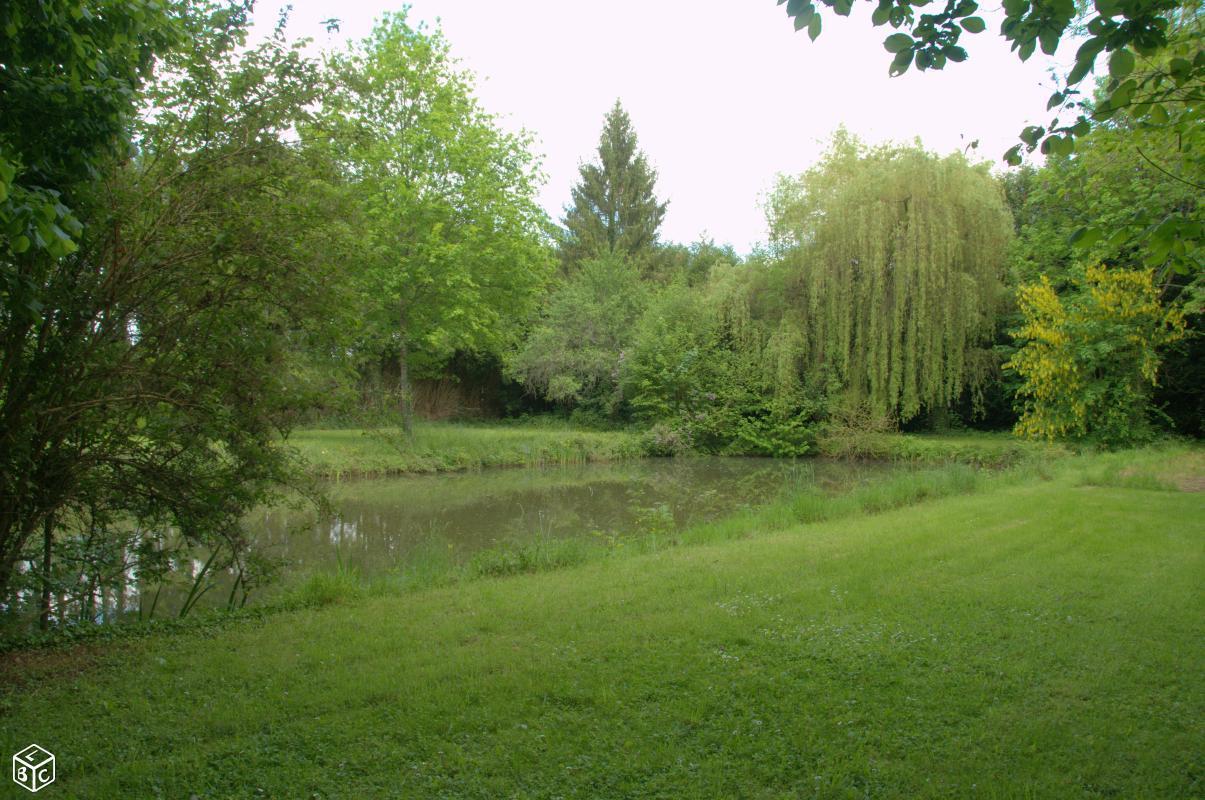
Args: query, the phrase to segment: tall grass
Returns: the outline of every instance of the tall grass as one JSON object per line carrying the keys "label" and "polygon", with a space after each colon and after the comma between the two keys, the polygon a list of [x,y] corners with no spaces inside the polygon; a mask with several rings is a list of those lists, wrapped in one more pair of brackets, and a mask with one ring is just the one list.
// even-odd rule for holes
{"label": "tall grass", "polygon": [[1001,467],[1013,465],[1032,458],[1055,459],[1071,454],[1065,447],[1023,440],[1006,433],[991,434],[978,432],[965,434],[907,434],[894,432],[842,430],[821,438],[818,444],[820,454],[831,457],[882,460],[932,465],[955,462],[980,466]]}

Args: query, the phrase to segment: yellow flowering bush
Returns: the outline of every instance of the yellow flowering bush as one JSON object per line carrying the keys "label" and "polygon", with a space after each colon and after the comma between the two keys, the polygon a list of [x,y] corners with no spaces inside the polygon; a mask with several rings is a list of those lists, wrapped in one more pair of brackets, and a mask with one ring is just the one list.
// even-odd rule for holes
{"label": "yellow flowering bush", "polygon": [[1022,346],[1004,366],[1016,372],[1024,381],[1018,392],[1023,412],[1015,431],[1021,436],[1049,439],[1097,439],[1107,444],[1124,444],[1150,435],[1147,413],[1151,388],[1155,385],[1160,360],[1159,349],[1185,336],[1185,317],[1177,307],[1163,308],[1151,270],[1111,269],[1096,265],[1087,269],[1077,289],[1060,298],[1045,275],[1038,283],[1021,286],[1017,297],[1024,323],[1012,333]]}

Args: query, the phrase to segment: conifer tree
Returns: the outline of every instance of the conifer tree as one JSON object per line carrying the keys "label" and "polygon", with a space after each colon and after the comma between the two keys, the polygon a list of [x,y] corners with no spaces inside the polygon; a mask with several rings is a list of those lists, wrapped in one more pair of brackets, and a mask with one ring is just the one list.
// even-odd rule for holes
{"label": "conifer tree", "polygon": [[566,230],[561,252],[566,264],[576,264],[582,260],[613,254],[636,257],[648,252],[654,245],[668,204],[658,201],[653,191],[657,174],[640,150],[630,117],[617,100],[605,119],[595,162],[580,166],[580,181],[572,190],[573,205],[567,209],[564,223]]}

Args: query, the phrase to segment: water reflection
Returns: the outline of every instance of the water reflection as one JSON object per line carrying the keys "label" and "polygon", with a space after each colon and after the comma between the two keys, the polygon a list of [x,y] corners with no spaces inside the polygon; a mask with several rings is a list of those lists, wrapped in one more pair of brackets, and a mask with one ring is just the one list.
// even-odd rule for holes
{"label": "water reflection", "polygon": [[[256,557],[299,573],[330,571],[349,567],[368,577],[402,567],[428,547],[464,560],[483,548],[532,537],[623,536],[670,532],[769,502],[781,493],[812,486],[837,493],[900,468],[877,464],[814,460],[790,461],[766,459],[688,458],[536,469],[523,469],[351,481],[328,486],[332,504],[329,513],[286,507],[262,508],[244,521]],[[210,571],[207,552],[172,560],[174,579],[145,586],[131,565],[137,535],[126,544],[122,569],[109,581],[81,594],[51,598],[52,621],[90,620],[100,624],[130,617],[174,615],[195,599],[197,607],[235,605],[239,583],[233,570]],[[35,610],[40,598],[24,589],[4,606]]]}
{"label": "water reflection", "polygon": [[266,509],[247,521],[258,548],[282,559],[293,569],[307,571],[351,565],[368,576],[399,567],[420,548],[436,542],[463,556],[501,542],[535,536],[551,537],[631,534],[651,529],[675,530],[765,503],[790,486],[817,485],[832,492],[871,479],[889,469],[881,465],[815,461],[799,462],[764,459],[691,458],[642,461],[616,465],[599,465],[354,481],[330,487],[334,511],[323,517],[285,509]]}

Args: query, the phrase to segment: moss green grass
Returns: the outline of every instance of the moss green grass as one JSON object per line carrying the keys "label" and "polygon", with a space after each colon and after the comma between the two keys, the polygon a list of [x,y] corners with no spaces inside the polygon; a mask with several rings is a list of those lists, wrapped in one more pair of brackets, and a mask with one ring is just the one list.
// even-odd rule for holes
{"label": "moss green grass", "polygon": [[638,435],[621,431],[585,431],[565,424],[515,425],[473,425],[450,423],[418,422],[412,437],[407,437],[397,428],[361,429],[307,429],[294,432],[288,441],[310,465],[315,475],[327,478],[374,476],[451,471],[503,466],[567,465],[598,461],[616,461],[643,455]]}
{"label": "moss green grass", "polygon": [[58,756],[57,797],[1183,797],[1200,795],[1205,711],[1204,494],[1176,490],[1176,464],[1199,464],[1198,452],[1153,452],[1074,459],[967,494],[735,539],[717,538],[627,558],[604,558],[564,569],[350,600],[220,631],[143,639],[91,656],[100,663],[74,675],[57,653],[55,670],[4,696],[0,746],[11,752],[34,740]]}

